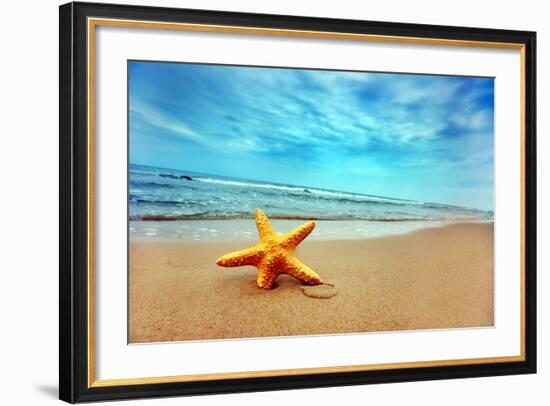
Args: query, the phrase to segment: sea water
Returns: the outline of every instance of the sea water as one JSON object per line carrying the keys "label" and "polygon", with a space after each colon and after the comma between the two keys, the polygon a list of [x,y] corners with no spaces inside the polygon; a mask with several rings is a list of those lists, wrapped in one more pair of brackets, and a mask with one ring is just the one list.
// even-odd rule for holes
{"label": "sea water", "polygon": [[[130,235],[137,237],[164,237],[190,240],[255,239],[254,223],[250,221],[256,208],[263,209],[276,226],[278,222],[282,232],[307,220],[317,220],[325,225],[313,233],[312,238],[360,238],[406,232],[432,225],[464,221],[493,221],[493,212],[458,206],[331,190],[303,186],[234,178],[217,175],[131,164],[129,168],[129,207]],[[211,220],[233,220],[221,223]]]}

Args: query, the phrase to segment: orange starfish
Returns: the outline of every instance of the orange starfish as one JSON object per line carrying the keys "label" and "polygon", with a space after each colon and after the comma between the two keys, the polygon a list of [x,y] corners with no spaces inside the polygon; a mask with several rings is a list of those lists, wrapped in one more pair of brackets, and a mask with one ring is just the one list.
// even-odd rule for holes
{"label": "orange starfish", "polygon": [[255,246],[223,256],[216,261],[218,265],[226,267],[235,267],[247,265],[252,265],[258,268],[257,284],[260,288],[271,289],[276,278],[281,274],[288,274],[309,285],[318,285],[323,283],[320,277],[311,269],[298,260],[293,253],[298,244],[308,236],[315,227],[315,223],[311,221],[298,227],[286,235],[278,235],[269,222],[268,218],[263,211],[256,209],[256,224],[259,235],[259,241]]}

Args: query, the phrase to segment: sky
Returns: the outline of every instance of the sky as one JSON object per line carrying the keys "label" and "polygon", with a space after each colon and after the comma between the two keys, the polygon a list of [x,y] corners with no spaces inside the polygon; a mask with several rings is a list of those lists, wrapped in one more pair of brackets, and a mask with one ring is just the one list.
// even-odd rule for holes
{"label": "sky", "polygon": [[241,178],[456,205],[493,211],[494,161],[494,80],[490,78],[252,67],[177,63],[129,61],[129,158],[131,163]]}

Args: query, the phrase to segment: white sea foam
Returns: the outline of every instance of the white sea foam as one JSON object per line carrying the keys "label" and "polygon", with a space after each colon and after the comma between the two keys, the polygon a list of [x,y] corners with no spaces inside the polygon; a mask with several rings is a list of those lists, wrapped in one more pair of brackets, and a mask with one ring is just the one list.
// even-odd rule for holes
{"label": "white sea foam", "polygon": [[267,183],[258,183],[233,180],[202,177],[197,177],[193,179],[199,182],[223,185],[250,188],[269,189],[293,192],[301,194],[308,193],[326,198],[337,199],[346,199],[370,202],[384,202],[394,204],[407,204],[422,205],[426,203],[419,201],[397,199],[368,195],[345,192],[332,191],[308,187],[282,185]]}
{"label": "white sea foam", "polygon": [[[256,241],[257,233],[253,220],[191,220],[187,221],[160,222],[155,223],[158,231],[154,233],[145,231],[143,224],[149,222],[131,222],[131,226],[136,230],[131,236],[131,241],[146,240],[167,240],[190,241]],[[308,238],[308,240],[348,240],[373,238],[407,233],[426,228],[440,227],[455,223],[455,221],[427,221],[393,222],[343,220],[339,221],[317,221],[315,229]],[[278,232],[285,233],[304,223],[297,220],[272,220],[273,225]],[[209,226],[216,225],[216,232],[210,232]],[[488,222],[486,221],[473,221],[468,222]]]}

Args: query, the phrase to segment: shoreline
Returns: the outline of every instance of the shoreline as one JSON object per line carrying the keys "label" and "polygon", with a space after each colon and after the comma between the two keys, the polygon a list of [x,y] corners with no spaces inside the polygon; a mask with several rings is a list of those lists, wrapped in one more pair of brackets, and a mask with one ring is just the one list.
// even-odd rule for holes
{"label": "shoreline", "polygon": [[[129,221],[129,242],[151,241],[168,242],[182,241],[187,242],[253,241],[257,239],[256,227],[253,219],[227,219],[221,220],[210,219],[206,220],[143,221]],[[439,228],[457,224],[493,224],[494,220],[474,219],[465,220],[412,220],[396,221],[364,220],[315,220],[316,226],[307,241],[314,241],[359,240],[406,234],[424,229]],[[276,230],[280,233],[285,233],[305,223],[307,220],[287,220],[275,219],[270,221]]]}
{"label": "shoreline", "polygon": [[282,274],[276,281],[277,287],[269,291],[262,291],[255,285],[256,269],[252,267],[222,268],[215,264],[216,258],[233,250],[245,248],[250,242],[244,240],[220,241],[143,240],[130,242],[129,285],[129,344],[175,341],[311,335],[494,326],[493,225],[486,223],[461,223],[440,227],[423,229],[403,234],[363,239],[331,240],[306,240],[298,247],[297,256],[325,280],[338,286],[338,295],[329,299],[316,299],[304,296],[301,282]]}

